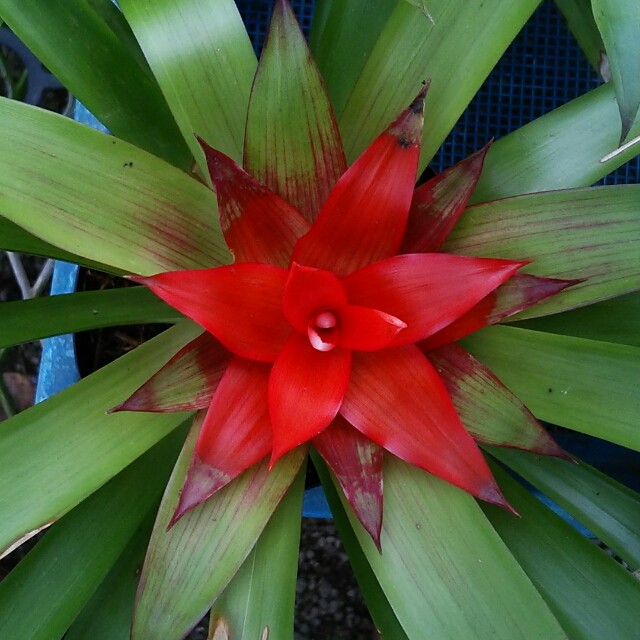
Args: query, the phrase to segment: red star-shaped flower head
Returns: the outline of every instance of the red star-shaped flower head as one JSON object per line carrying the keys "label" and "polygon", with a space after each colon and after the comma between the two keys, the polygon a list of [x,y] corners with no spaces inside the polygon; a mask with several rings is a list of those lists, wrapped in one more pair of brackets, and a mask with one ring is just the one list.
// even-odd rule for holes
{"label": "red star-shaped flower head", "polygon": [[[189,400],[172,404],[173,409],[208,407],[174,520],[268,455],[272,466],[291,449],[311,442],[329,464],[361,521],[378,545],[382,516],[382,467],[384,450],[457,486],[480,499],[508,507],[476,443],[455,409],[456,375],[481,374],[496,387],[501,384],[459,347],[449,344],[471,331],[500,319],[566,287],[568,283],[516,274],[526,261],[467,257],[437,252],[466,203],[480,172],[484,151],[415,191],[426,87],[348,169],[330,108],[324,123],[324,148],[317,155],[316,181],[323,203],[318,208],[299,185],[270,179],[268,188],[228,157],[201,141],[216,192],[223,235],[236,260],[232,265],[208,269],[166,272],[150,277],[133,277],[207,331],[166,365],[174,374],[196,363],[200,381]],[[151,390],[153,380],[119,408],[155,410],[167,409]],[[549,454],[560,452],[531,418],[530,447]],[[437,198],[457,181],[463,186],[443,204]],[[291,20],[284,3],[278,3],[275,20]]]}

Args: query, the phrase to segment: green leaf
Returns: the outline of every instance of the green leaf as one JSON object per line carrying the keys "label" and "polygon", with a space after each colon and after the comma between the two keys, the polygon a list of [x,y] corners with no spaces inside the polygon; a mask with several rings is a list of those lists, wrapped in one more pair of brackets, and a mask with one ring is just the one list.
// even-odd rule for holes
{"label": "green leaf", "polygon": [[502,54],[537,6],[539,0],[455,0],[428,3],[432,20],[419,8],[404,0],[399,2],[386,23],[339,117],[339,121],[348,162],[352,162],[385,127],[415,98],[423,81],[430,79],[431,85],[426,100],[421,169],[431,159]]}
{"label": "green leaf", "polygon": [[281,196],[311,221],[315,220],[329,193],[342,173],[347,170],[337,125],[320,76],[311,56],[292,9],[284,3],[277,3],[251,94],[246,131],[244,166],[251,175]]}
{"label": "green leaf", "polygon": [[640,317],[640,293],[636,292],[608,300],[603,301],[596,304],[559,314],[518,322],[516,326],[522,328],[601,341],[630,345],[640,347],[640,332],[638,328],[638,324]]}
{"label": "green leaf", "polygon": [[[605,85],[577,98],[524,126],[495,142],[487,156],[481,177],[472,199],[475,203],[527,193],[587,186],[596,182],[638,154],[640,149],[637,144],[604,163],[599,161],[618,146],[619,130],[619,116],[613,89]],[[640,134],[640,122],[632,130],[632,136]]]}
{"label": "green leaf", "polygon": [[555,3],[567,22],[568,27],[596,72],[601,73],[602,57],[605,50],[600,33],[594,19],[590,0],[555,0]]}
{"label": "green leaf", "polygon": [[142,574],[132,633],[132,640],[179,640],[206,612],[228,584],[249,554],[272,514],[293,481],[306,455],[303,448],[296,449],[282,458],[272,471],[268,472],[268,461],[264,460],[246,471],[221,490],[184,516],[167,532],[166,528],[178,503],[178,495],[185,477],[200,426],[196,421],[180,456],[164,496],[152,535]]}
{"label": "green leaf", "polygon": [[[134,600],[138,585],[139,571],[143,562],[154,518],[147,517],[92,597],[71,626],[64,640],[129,640]],[[149,515],[155,516],[155,512]]]}
{"label": "green leaf", "polygon": [[114,272],[113,269],[101,264],[83,258],[62,250],[41,240],[14,223],[4,218],[0,215],[0,250],[13,251],[21,253],[50,257],[69,262],[77,263],[100,270]]}
{"label": "green leaf", "polygon": [[211,612],[210,636],[221,619],[227,622],[233,638],[261,638],[264,628],[268,629],[269,636],[281,640],[293,640],[294,614],[300,533],[302,502],[304,490],[304,472],[307,465],[303,466],[296,479],[269,521],[253,549],[228,586],[214,605]]}
{"label": "green leaf", "polygon": [[157,503],[186,431],[180,430],[169,436],[54,525],[28,555],[0,584],[0,637],[28,638],[32,640],[49,640],[62,637],[72,622],[102,581],[150,510]]}
{"label": "green leaf", "polygon": [[490,452],[559,505],[572,516],[582,523],[611,549],[629,564],[632,570],[640,568],[640,495],[583,462],[576,464],[564,460],[512,450],[490,447]]}
{"label": "green leaf", "polygon": [[490,505],[483,506],[492,523],[517,560],[526,572],[572,640],[594,640],[632,638],[637,637],[637,605],[640,595],[640,583],[618,564],[538,501],[500,469],[496,469],[496,475],[507,498],[521,514],[520,519]]}
{"label": "green leaf", "polygon": [[407,637],[367,560],[349,520],[346,510],[347,506],[341,502],[338,491],[339,483],[331,474],[327,466],[318,454],[312,449],[311,456],[315,467],[318,473],[342,542],[346,550],[366,604],[374,622],[382,637],[394,640],[407,640]]}
{"label": "green leaf", "polygon": [[636,118],[640,104],[640,84],[637,79],[640,74],[640,13],[636,0],[592,0],[593,14],[603,39],[611,72],[611,79],[616,95],[620,113],[621,125],[620,144],[625,140]]}
{"label": "green leaf", "polygon": [[215,195],[202,184],[161,160],[129,144],[58,115],[6,99],[0,100],[0,214],[33,234],[71,253],[79,254],[129,273],[151,274],[172,269],[207,267],[230,261],[230,255],[224,243],[217,219]]}
{"label": "green leaf", "polygon": [[161,301],[145,287],[132,287],[130,288],[87,292],[38,298],[30,300],[4,303],[0,304],[0,348],[68,332],[75,332],[98,328],[148,323],[175,323],[184,318],[181,314]]}
{"label": "green leaf", "polygon": [[88,0],[53,0],[43,3],[38,0],[25,0],[17,3],[12,0],[0,0],[0,14],[10,27],[60,81],[95,114],[97,118],[117,136],[181,167],[187,167],[190,161],[190,154],[154,78],[141,62],[140,54],[131,54],[131,40],[123,43],[120,36]]}
{"label": "green leaf", "polygon": [[0,549],[5,549],[21,538],[28,538],[38,529],[56,520],[111,478],[171,431],[188,416],[184,413],[168,415],[128,414],[106,415],[106,411],[120,402],[161,366],[168,357],[196,335],[200,329],[189,323],[181,323],[54,397],[23,412],[0,425],[0,529]]}
{"label": "green leaf", "polygon": [[627,293],[640,288],[640,227],[640,185],[619,185],[612,187],[585,188],[527,195],[483,204],[467,210],[443,247],[444,251],[466,255],[534,260],[522,271],[541,276],[587,280],[563,291],[516,315],[514,319],[555,313]]}
{"label": "green leaf", "polygon": [[85,0],[88,5],[97,13],[114,34],[123,47],[127,49],[132,57],[136,59],[140,67],[144,69],[152,77],[151,71],[142,51],[130,27],[121,11],[113,0]]}
{"label": "green leaf", "polygon": [[492,370],[510,390],[514,392],[539,419],[557,424],[631,448],[640,449],[640,431],[637,424],[637,417],[640,411],[640,398],[637,392],[637,382],[640,378],[640,348],[533,331],[511,327],[489,327],[463,340],[463,346]]}
{"label": "green leaf", "polygon": [[399,0],[378,0],[373,11],[370,4],[359,0],[325,0],[316,4],[310,38],[310,46],[317,64],[327,85],[327,90],[336,114],[342,113],[346,102],[372,51],[388,18],[397,4]]}
{"label": "green leaf", "polygon": [[140,44],[185,139],[199,163],[204,175],[208,175],[203,154],[194,136],[196,132],[212,146],[241,163],[245,125],[250,91],[257,64],[254,52],[235,3],[231,0],[156,0],[152,2],[141,0],[121,0],[120,5]]}
{"label": "green leaf", "polygon": [[567,640],[565,635],[534,588],[487,521],[472,497],[456,488],[391,456],[385,456],[385,509],[381,539],[382,555],[378,552],[370,537],[348,510],[350,521],[367,558],[408,637],[414,640],[429,638],[460,640],[483,638],[512,640],[537,638]]}

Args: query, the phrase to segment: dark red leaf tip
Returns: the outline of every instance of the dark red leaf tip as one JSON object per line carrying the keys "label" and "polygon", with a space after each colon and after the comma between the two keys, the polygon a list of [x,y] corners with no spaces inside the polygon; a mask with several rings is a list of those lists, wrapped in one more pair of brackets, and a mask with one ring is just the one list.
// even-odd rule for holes
{"label": "dark red leaf tip", "polygon": [[493,144],[495,139],[491,138],[483,147],[474,153],[467,159],[469,163],[469,167],[475,178],[478,179],[480,175],[488,152]]}
{"label": "dark red leaf tip", "polygon": [[495,482],[491,482],[485,486],[482,490],[478,492],[477,497],[489,503],[505,508],[506,510],[519,517],[520,515],[510,504],[506,499]]}
{"label": "dark red leaf tip", "polygon": [[240,174],[246,175],[244,171],[232,158],[210,146],[206,141],[196,134],[194,134],[204,152],[210,176],[217,190],[222,182],[232,180]]}
{"label": "dark red leaf tip", "polygon": [[126,407],[127,401],[125,401],[113,407],[106,410],[105,413],[108,415],[116,413],[122,411],[126,411],[127,409]]}

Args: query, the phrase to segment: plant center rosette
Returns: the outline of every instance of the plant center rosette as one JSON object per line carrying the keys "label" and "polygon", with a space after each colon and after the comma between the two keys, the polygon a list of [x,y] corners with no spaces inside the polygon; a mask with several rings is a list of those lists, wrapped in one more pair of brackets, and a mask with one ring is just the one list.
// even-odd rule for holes
{"label": "plant center rosette", "polygon": [[[532,416],[492,373],[455,342],[473,331],[502,320],[573,284],[518,272],[529,262],[455,255],[438,252],[463,211],[480,173],[486,148],[415,190],[426,89],[347,169],[338,129],[320,83],[316,83],[316,98],[326,110],[314,157],[313,183],[297,180],[277,165],[262,172],[267,178],[259,182],[231,159],[200,140],[217,198],[222,231],[236,262],[231,265],[207,269],[165,272],[150,277],[130,276],[205,329],[205,333],[187,346],[117,409],[150,411],[205,410],[193,458],[171,524],[267,455],[272,468],[290,450],[311,443],[328,464],[358,518],[380,548],[384,451],[390,453],[482,499],[508,508],[476,441],[564,455]],[[517,428],[498,433],[476,419],[468,379],[490,387],[505,403],[516,404],[523,417]],[[292,19],[283,14],[273,20]]]}

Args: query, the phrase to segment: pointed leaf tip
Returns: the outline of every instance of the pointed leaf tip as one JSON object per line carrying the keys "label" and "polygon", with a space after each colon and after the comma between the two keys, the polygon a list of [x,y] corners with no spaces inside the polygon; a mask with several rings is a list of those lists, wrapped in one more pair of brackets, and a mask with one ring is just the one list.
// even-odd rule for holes
{"label": "pointed leaf tip", "polygon": [[148,277],[142,276],[140,275],[131,274],[122,276],[124,279],[140,284],[147,284],[150,278]]}
{"label": "pointed leaf tip", "polygon": [[225,154],[209,147],[205,142],[200,140],[206,155],[209,173],[216,192],[220,222],[226,243],[238,262],[257,262],[287,267],[295,242],[309,230],[309,224],[289,203],[261,183]]}
{"label": "pointed leaf tip", "polygon": [[428,356],[446,386],[462,424],[477,442],[507,448],[519,449],[538,454],[564,457],[563,452],[533,415],[515,395],[508,390],[495,374],[461,347],[454,343],[429,351]]}
{"label": "pointed leaf tip", "polygon": [[477,152],[429,180],[414,191],[410,212],[400,253],[429,253],[438,251],[463,214],[480,177],[485,158],[492,141]]}
{"label": "pointed leaf tip", "polygon": [[202,149],[205,155],[206,160],[209,173],[214,184],[217,189],[217,183],[225,179],[231,179],[239,172],[243,172],[241,168],[232,158],[212,147],[200,136],[196,135],[196,138]]}
{"label": "pointed leaf tip", "polygon": [[174,513],[167,526],[167,531],[171,529],[182,516],[196,507],[232,480],[232,476],[217,468],[203,462],[198,455],[194,454],[186,479],[180,494],[178,504]]}
{"label": "pointed leaf tip", "polygon": [[477,493],[477,497],[486,502],[502,507],[514,515],[520,518],[520,514],[511,506],[502,493],[494,479],[493,481],[489,483],[481,490]]}
{"label": "pointed leaf tip", "polygon": [[273,11],[274,15],[276,12],[281,14],[286,13],[290,13],[293,17],[295,15],[291,6],[290,2],[287,0],[276,0]]}
{"label": "pointed leaf tip", "polygon": [[424,121],[424,105],[429,83],[425,83],[416,97],[412,102],[387,129],[388,133],[397,138],[398,144],[403,148],[410,148],[419,145],[421,140]]}

